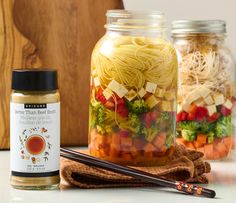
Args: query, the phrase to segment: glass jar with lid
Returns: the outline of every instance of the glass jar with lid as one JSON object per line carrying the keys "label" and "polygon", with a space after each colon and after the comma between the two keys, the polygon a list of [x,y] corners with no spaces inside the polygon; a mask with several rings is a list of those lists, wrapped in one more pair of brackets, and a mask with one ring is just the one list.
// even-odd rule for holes
{"label": "glass jar with lid", "polygon": [[92,54],[91,69],[90,115],[89,120],[89,150],[91,155],[120,164],[139,165],[163,165],[170,159],[174,150],[173,145],[175,141],[175,126],[177,79],[177,58],[175,50],[172,45],[165,37],[164,15],[159,12],[148,12],[117,10],[109,10],[107,14],[106,34],[97,42]]}
{"label": "glass jar with lid", "polygon": [[174,21],[172,25],[172,32],[174,41],[174,45],[177,51],[179,63],[179,77],[177,107],[177,132],[178,134],[177,141],[192,149],[196,149],[205,153],[205,159],[211,159],[216,160],[226,158],[231,150],[233,143],[233,121],[232,117],[234,109],[235,101],[234,87],[235,77],[234,61],[231,53],[225,44],[226,24],[224,21],[218,20],[196,21],[188,20],[182,20],[178,21]]}

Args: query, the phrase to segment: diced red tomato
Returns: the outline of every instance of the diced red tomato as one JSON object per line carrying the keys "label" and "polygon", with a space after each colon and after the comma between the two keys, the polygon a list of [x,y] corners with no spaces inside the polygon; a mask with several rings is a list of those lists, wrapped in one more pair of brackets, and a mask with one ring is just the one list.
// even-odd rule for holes
{"label": "diced red tomato", "polygon": [[196,120],[201,121],[203,121],[208,115],[208,110],[204,107],[199,107],[201,106],[197,107],[196,118]]}
{"label": "diced red tomato", "polygon": [[153,120],[151,113],[152,112],[148,112],[147,114],[146,112],[145,119],[145,124],[147,128],[150,128],[152,124]]}
{"label": "diced red tomato", "polygon": [[179,112],[176,116],[176,121],[179,122],[181,121],[182,116],[182,112]]}
{"label": "diced red tomato", "polygon": [[181,119],[182,121],[187,120],[188,113],[184,112],[182,112],[181,117]]}
{"label": "diced red tomato", "polygon": [[219,118],[219,114],[220,113],[216,112],[214,113],[210,116],[208,118],[209,123],[210,122],[214,122]]}
{"label": "diced red tomato", "polygon": [[187,121],[188,120],[190,121],[195,120],[196,116],[195,113],[189,113],[187,117]]}
{"label": "diced red tomato", "polygon": [[227,108],[223,105],[222,104],[220,111],[223,116],[227,116],[231,114],[231,110]]}

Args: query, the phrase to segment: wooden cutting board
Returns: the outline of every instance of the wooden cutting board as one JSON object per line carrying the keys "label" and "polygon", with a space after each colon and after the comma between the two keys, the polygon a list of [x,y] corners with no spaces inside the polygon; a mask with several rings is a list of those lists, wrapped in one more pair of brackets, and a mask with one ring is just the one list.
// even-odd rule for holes
{"label": "wooden cutting board", "polygon": [[[87,145],[89,82],[90,60],[92,50],[96,42],[105,32],[104,25],[106,21],[105,14],[107,9],[114,9],[123,8],[122,0],[34,0],[18,0],[13,3],[13,0],[5,0],[0,3],[0,20],[0,98],[0,148],[5,148],[9,147],[9,106],[10,84],[11,68],[40,67],[40,62],[43,67],[51,67],[59,70],[59,83],[61,95],[61,143],[64,145]],[[11,7],[13,6],[12,14],[15,25],[14,26],[11,16]],[[2,25],[6,25],[6,29],[2,31]],[[31,41],[31,46],[25,38]],[[25,53],[25,46],[29,49]],[[9,46],[6,50],[5,46]],[[19,32],[16,30],[16,26]]]}

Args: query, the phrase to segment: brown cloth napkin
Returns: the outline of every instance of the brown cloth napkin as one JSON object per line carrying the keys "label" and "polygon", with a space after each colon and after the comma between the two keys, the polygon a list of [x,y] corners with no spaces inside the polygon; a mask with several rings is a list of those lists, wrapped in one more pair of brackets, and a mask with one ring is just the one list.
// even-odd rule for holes
{"label": "brown cloth napkin", "polygon": [[[106,170],[101,169],[94,167],[89,166],[73,161],[62,158],[61,170],[61,174],[64,180],[71,185],[77,186],[81,188],[95,188],[122,187],[153,186],[152,184],[141,181],[128,176],[123,175],[119,174]],[[196,151],[192,150],[188,150],[182,145],[176,145],[174,154],[173,159],[168,165],[155,167],[134,167],[134,168],[157,175],[157,176],[162,177],[169,179],[189,182],[204,183],[208,183],[208,180],[204,174],[209,173],[211,169],[210,164],[202,160],[203,153]],[[85,150],[81,152],[86,153]]]}

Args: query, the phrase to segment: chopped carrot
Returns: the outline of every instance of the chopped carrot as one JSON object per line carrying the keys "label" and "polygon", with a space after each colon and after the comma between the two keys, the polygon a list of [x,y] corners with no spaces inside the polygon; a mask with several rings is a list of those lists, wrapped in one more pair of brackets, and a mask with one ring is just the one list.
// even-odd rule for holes
{"label": "chopped carrot", "polygon": [[204,146],[204,150],[206,159],[212,159],[214,151],[213,153],[213,144],[207,144],[205,145]]}
{"label": "chopped carrot", "polygon": [[224,157],[227,156],[227,152],[226,154],[227,150],[227,149],[224,143],[222,142],[218,142],[220,143],[214,144],[214,150],[217,151],[221,159],[222,158]]}
{"label": "chopped carrot", "polygon": [[112,157],[118,157],[120,153],[120,145],[117,145],[111,144],[110,149],[110,154],[108,154]]}
{"label": "chopped carrot", "polygon": [[107,157],[109,155],[109,151],[110,151],[108,147],[100,149],[99,150],[99,157]]}
{"label": "chopped carrot", "polygon": [[130,153],[122,152],[121,155],[122,158],[127,161],[132,161],[132,157]]}
{"label": "chopped carrot", "polygon": [[133,141],[131,137],[121,137],[121,145],[124,146],[131,147],[132,145],[132,141]]}
{"label": "chopped carrot", "polygon": [[162,151],[161,149],[164,147],[166,140],[166,133],[164,132],[162,132],[158,134],[155,138],[153,142],[152,142],[154,146]]}
{"label": "chopped carrot", "polygon": [[204,146],[196,149],[198,150],[196,151],[199,151],[203,153],[204,153]]}
{"label": "chopped carrot", "polygon": [[130,148],[131,155],[134,157],[136,157],[140,155],[140,151],[138,150],[133,146]]}
{"label": "chopped carrot", "polygon": [[233,144],[233,138],[231,137],[225,137],[224,136],[223,141],[225,145],[228,149],[232,149],[231,148]]}
{"label": "chopped carrot", "polygon": [[184,138],[180,137],[178,138],[176,138],[177,143],[184,145],[186,145],[186,140]]}
{"label": "chopped carrot", "polygon": [[220,155],[218,151],[214,149],[213,150],[212,156],[207,159],[216,160],[220,159]]}
{"label": "chopped carrot", "polygon": [[197,134],[197,142],[202,144],[206,144],[207,140],[207,136],[204,134]]}
{"label": "chopped carrot", "polygon": [[195,147],[193,143],[194,142],[186,142],[185,146],[190,149],[195,149]]}
{"label": "chopped carrot", "polygon": [[113,138],[111,138],[111,142],[113,145],[117,145],[120,146],[120,135],[118,134],[113,133],[111,137]]}
{"label": "chopped carrot", "polygon": [[144,156],[148,158],[154,157],[153,156],[154,151],[155,153],[156,148],[150,143],[149,143],[145,145],[144,150]]}
{"label": "chopped carrot", "polygon": [[136,148],[136,149],[141,150],[143,150],[144,147],[147,143],[148,142],[144,139],[139,138],[135,138],[133,141],[133,143]]}

